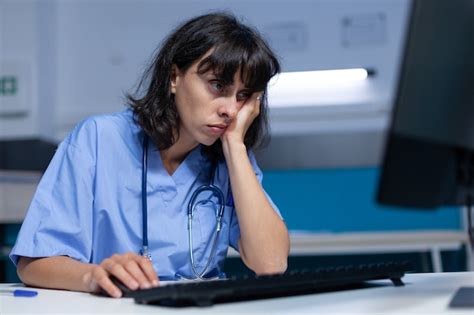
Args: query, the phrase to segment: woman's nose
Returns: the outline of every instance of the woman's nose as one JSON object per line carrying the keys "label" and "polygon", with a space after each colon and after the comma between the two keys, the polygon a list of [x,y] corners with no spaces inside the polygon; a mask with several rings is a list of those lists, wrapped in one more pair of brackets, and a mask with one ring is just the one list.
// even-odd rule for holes
{"label": "woman's nose", "polygon": [[240,108],[240,102],[238,102],[235,96],[231,96],[223,99],[223,103],[219,106],[218,112],[219,116],[224,117],[230,120],[233,120],[236,116]]}

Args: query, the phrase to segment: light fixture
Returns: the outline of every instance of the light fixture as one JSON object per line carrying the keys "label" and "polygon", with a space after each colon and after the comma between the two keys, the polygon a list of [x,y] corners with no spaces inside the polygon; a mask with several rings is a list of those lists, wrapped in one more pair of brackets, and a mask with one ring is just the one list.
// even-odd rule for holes
{"label": "light fixture", "polygon": [[273,78],[269,83],[268,88],[268,92],[269,106],[274,107],[313,106],[321,106],[346,105],[352,102],[357,103],[366,97],[369,86],[367,82],[369,77],[374,75],[376,71],[363,68],[351,68],[349,69],[321,70],[315,71],[285,72],[281,73]]}
{"label": "light fixture", "polygon": [[354,68],[352,69],[321,70],[315,71],[285,72],[280,74],[270,81],[270,84],[278,82],[279,85],[281,81],[284,81],[284,84],[299,84],[309,82],[313,84],[318,84],[335,83],[365,80],[369,74],[369,70],[362,68]]}

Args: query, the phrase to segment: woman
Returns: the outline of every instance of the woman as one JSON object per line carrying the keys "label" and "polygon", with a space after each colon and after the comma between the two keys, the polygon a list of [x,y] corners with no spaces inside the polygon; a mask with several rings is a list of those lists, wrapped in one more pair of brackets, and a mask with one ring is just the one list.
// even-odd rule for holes
{"label": "woman", "polygon": [[[276,207],[261,187],[262,176],[251,150],[266,134],[266,88],[268,81],[280,70],[277,59],[257,32],[237,21],[233,16],[225,14],[209,14],[194,18],[179,27],[167,38],[141,82],[136,96],[128,96],[130,108],[121,113],[92,117],[80,123],[60,145],[38,187],[11,255],[22,281],[29,285],[89,292],[96,292],[102,289],[112,296],[120,297],[121,293],[111,280],[112,275],[132,290],[159,285],[159,279],[210,278],[220,274],[229,245],[238,250],[245,264],[258,274],[280,273],[286,270],[289,247],[288,233]],[[193,203],[193,193],[203,185],[213,184],[218,190],[206,189]],[[193,215],[188,216],[190,202]]]}

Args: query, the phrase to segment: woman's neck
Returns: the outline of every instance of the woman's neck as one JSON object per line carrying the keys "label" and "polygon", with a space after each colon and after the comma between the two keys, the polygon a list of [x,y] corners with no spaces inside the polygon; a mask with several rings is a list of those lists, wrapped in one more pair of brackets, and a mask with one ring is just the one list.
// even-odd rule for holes
{"label": "woman's neck", "polygon": [[199,143],[187,144],[182,143],[179,140],[169,148],[165,150],[160,151],[160,154],[163,165],[167,171],[169,175],[173,175],[173,174],[186,157]]}

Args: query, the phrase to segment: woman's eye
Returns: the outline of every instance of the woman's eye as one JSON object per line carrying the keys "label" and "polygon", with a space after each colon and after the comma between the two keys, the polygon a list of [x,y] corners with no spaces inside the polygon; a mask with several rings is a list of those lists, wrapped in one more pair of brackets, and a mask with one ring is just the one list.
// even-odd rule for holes
{"label": "woman's eye", "polygon": [[241,93],[237,94],[237,100],[240,101],[245,101],[249,98],[251,94],[246,92],[245,93]]}
{"label": "woman's eye", "polygon": [[214,90],[218,92],[222,92],[224,90],[225,86],[221,82],[217,81],[212,81],[211,80],[210,85],[212,88]]}

